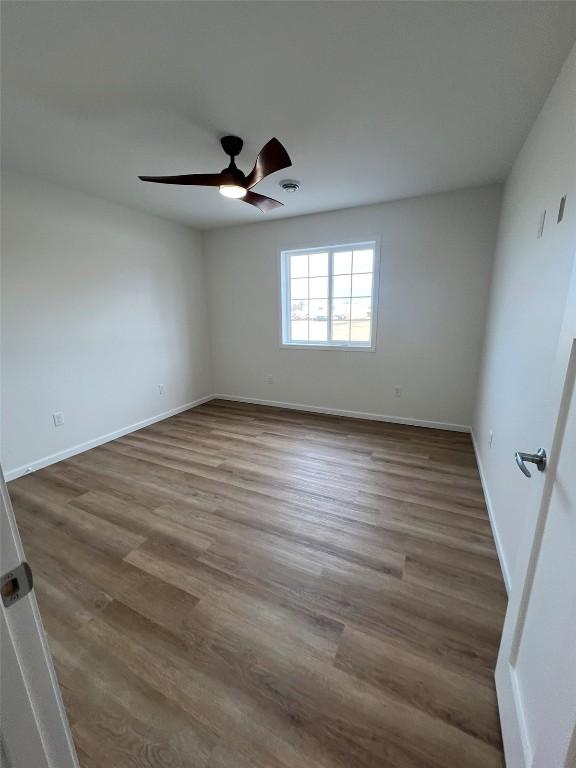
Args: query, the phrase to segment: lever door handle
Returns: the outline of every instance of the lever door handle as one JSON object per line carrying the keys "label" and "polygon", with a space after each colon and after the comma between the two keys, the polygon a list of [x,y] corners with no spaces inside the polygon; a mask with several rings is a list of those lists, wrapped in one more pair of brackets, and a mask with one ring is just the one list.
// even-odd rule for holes
{"label": "lever door handle", "polygon": [[515,458],[516,464],[526,477],[531,478],[531,473],[526,466],[525,462],[534,463],[539,471],[544,471],[547,461],[546,451],[541,447],[536,453],[515,452]]}

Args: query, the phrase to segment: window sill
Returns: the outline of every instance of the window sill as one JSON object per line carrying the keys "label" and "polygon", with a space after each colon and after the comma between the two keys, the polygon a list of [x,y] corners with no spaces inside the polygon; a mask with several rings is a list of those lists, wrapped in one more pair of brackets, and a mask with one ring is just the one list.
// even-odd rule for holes
{"label": "window sill", "polygon": [[281,343],[280,349],[296,350],[333,351],[371,352],[375,352],[376,350],[375,346],[350,345],[342,344],[317,344],[311,343],[307,344],[299,343]]}

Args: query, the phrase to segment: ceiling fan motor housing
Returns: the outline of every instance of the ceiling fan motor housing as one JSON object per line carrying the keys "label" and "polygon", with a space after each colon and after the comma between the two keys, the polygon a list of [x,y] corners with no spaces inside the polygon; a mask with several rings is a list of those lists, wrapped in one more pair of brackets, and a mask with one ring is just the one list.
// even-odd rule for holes
{"label": "ceiling fan motor housing", "polygon": [[223,136],[220,141],[223,149],[225,153],[233,158],[238,155],[241,151],[243,146],[243,141],[240,137],[234,136]]}
{"label": "ceiling fan motor housing", "polygon": [[236,186],[244,187],[246,183],[246,177],[244,173],[234,165],[232,165],[233,161],[230,166],[222,170],[221,175],[221,185]]}

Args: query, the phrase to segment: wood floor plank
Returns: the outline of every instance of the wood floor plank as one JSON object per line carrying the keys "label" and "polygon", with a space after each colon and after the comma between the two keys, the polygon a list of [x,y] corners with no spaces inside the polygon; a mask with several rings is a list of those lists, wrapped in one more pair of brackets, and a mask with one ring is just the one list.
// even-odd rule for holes
{"label": "wood floor plank", "polygon": [[151,634],[146,626],[142,626],[140,618],[116,606],[112,611],[85,626],[80,641],[85,635],[106,647],[132,672],[140,676],[144,682],[157,690],[195,719],[224,736],[233,735],[247,745],[253,744],[256,750],[266,747],[286,763],[287,768],[333,768],[333,763],[326,758],[324,751],[295,723],[279,719],[276,713],[253,699],[241,684],[233,684],[223,665],[208,670],[205,664],[191,663],[190,655],[186,656],[184,648],[169,633],[158,636]]}
{"label": "wood floor plank", "polygon": [[507,598],[502,580],[484,574],[471,572],[447,563],[441,564],[429,562],[425,557],[415,558],[410,556],[406,558],[403,577],[405,582],[427,589],[432,589],[461,600],[465,600],[483,607],[487,610],[496,612],[499,617],[506,608]]}
{"label": "wood floor plank", "polygon": [[[176,705],[129,670],[115,657],[102,651],[102,647],[83,634],[83,652],[73,666],[59,667],[68,707],[80,714],[74,728],[77,743],[95,759],[105,761],[113,744],[114,754],[119,753],[123,755],[118,764],[130,766],[180,766],[184,768],[200,768],[205,765],[220,737]],[[157,717],[160,711],[164,717]]]}
{"label": "wood floor plank", "polygon": [[376,768],[495,768],[503,765],[493,674],[506,600],[470,438],[467,434],[314,414],[226,401],[213,401],[12,482],[9,487],[27,556],[35,573],[37,595],[82,768]]}
{"label": "wood floor plank", "polygon": [[490,682],[479,684],[477,680],[439,664],[427,657],[408,649],[406,645],[382,635],[378,636],[347,627],[340,641],[335,665],[368,682],[394,694],[415,707],[456,726],[472,736],[482,739],[498,748],[502,747],[499,731],[494,688]]}

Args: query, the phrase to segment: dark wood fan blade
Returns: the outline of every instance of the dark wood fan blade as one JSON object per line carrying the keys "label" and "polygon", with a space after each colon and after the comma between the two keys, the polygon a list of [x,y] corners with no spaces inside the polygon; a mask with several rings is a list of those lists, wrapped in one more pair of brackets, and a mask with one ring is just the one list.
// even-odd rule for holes
{"label": "dark wood fan blade", "polygon": [[289,155],[281,143],[276,138],[272,138],[263,148],[260,152],[253,169],[246,179],[247,187],[250,188],[267,176],[275,172],[292,165]]}
{"label": "dark wood fan blade", "polygon": [[276,208],[284,206],[284,204],[274,199],[249,191],[241,200],[258,208],[263,212],[266,213]]}
{"label": "dark wood fan blade", "polygon": [[222,174],[189,174],[191,175],[167,176],[139,176],[138,178],[143,181],[166,184],[181,185],[206,186],[219,186],[222,182]]}

